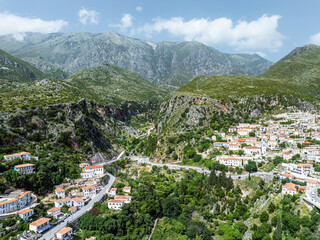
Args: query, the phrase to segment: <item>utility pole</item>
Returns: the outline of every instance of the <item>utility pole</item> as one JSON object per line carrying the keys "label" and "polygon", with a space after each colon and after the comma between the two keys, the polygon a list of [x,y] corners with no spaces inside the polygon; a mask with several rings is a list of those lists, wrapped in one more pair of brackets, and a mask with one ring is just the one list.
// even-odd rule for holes
{"label": "utility pole", "polygon": [[196,85],[196,89],[198,92],[198,81],[197,79]]}

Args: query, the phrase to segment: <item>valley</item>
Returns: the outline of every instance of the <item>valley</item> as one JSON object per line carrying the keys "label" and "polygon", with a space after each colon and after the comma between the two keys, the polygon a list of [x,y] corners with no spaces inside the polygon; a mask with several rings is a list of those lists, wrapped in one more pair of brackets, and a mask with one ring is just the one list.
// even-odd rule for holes
{"label": "valley", "polygon": [[24,41],[15,41],[11,35],[0,36],[0,47],[9,52],[0,51],[0,207],[0,239],[59,239],[60,235],[75,239],[265,239],[316,239],[319,234],[320,210],[320,155],[319,76],[320,46],[308,45],[296,49],[274,64],[256,55],[226,54],[198,42],[161,42],[157,44],[109,32],[100,34],[82,33],[26,34]]}

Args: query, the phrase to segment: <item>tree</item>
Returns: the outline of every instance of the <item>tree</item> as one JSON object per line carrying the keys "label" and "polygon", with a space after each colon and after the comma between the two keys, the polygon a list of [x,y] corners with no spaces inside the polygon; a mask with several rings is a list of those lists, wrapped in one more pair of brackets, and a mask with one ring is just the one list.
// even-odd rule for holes
{"label": "tree", "polygon": [[273,213],[276,207],[273,202],[271,202],[268,207],[268,211],[270,214]]}
{"label": "tree", "polygon": [[265,211],[263,211],[260,216],[260,221],[263,222],[267,222],[269,219],[269,214]]}
{"label": "tree", "polygon": [[177,197],[171,196],[168,197],[162,201],[163,214],[168,217],[176,217],[180,215],[181,211],[180,203]]}
{"label": "tree", "polygon": [[273,238],[271,239],[276,240],[282,240],[282,232],[281,221],[280,216],[278,217],[277,226],[273,234]]}
{"label": "tree", "polygon": [[256,162],[255,162],[251,160],[249,160],[247,165],[245,166],[245,170],[250,173],[253,172],[257,172],[258,169],[257,168]]}

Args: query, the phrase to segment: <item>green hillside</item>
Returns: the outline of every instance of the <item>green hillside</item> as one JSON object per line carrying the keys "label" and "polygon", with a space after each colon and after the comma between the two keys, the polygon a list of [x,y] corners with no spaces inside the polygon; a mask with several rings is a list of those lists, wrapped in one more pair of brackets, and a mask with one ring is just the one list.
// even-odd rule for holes
{"label": "green hillside", "polygon": [[166,93],[167,92],[159,88],[137,74],[132,72],[127,71],[119,67],[111,65],[106,65],[97,67],[85,69],[65,80],[81,90],[83,97],[94,100],[100,104],[116,104],[130,101],[139,102],[147,101],[158,102],[163,98]]}
{"label": "green hillside", "polygon": [[2,50],[0,50],[0,82],[2,79],[2,83],[5,80],[9,81],[24,82],[38,80],[44,78],[45,78],[45,74],[33,66],[28,63],[9,54]]}
{"label": "green hillside", "polygon": [[318,46],[309,44],[305,46],[294,49],[294,50],[269,69],[266,73],[261,76],[266,77],[271,77],[279,79],[287,79],[284,81],[288,82],[289,81],[302,87],[315,88],[313,89],[319,93],[320,73],[320,47]]}

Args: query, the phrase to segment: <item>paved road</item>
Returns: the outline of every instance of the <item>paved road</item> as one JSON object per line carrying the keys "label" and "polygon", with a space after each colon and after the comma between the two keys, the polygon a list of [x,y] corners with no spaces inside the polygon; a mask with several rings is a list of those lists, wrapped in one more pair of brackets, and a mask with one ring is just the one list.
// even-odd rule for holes
{"label": "paved road", "polygon": [[48,240],[54,237],[55,234],[64,227],[66,227],[67,223],[75,220],[82,216],[82,215],[88,211],[93,207],[94,203],[100,201],[105,194],[109,191],[114,182],[115,178],[113,175],[107,173],[107,174],[109,177],[108,184],[92,199],[89,203],[74,214],[73,214],[64,220],[65,221],[55,226],[43,235],[40,239],[43,239]]}
{"label": "paved road", "polygon": [[[185,169],[183,170],[192,169],[202,173],[210,174],[211,171],[199,167],[191,166],[180,165],[172,164],[163,164],[150,162],[149,158],[147,157],[141,157],[135,156],[130,158],[133,159],[131,160],[137,161],[140,163],[144,163],[149,165],[161,167],[166,166],[169,168],[174,169]],[[273,176],[273,173],[263,172],[256,172],[249,175],[254,176]],[[248,172],[247,174],[235,175],[231,175],[231,178],[234,179],[244,179],[248,177],[249,176]],[[218,173],[219,173],[219,171],[215,171]]]}

